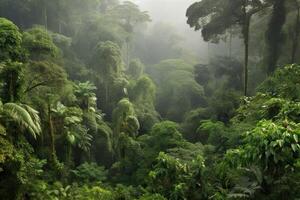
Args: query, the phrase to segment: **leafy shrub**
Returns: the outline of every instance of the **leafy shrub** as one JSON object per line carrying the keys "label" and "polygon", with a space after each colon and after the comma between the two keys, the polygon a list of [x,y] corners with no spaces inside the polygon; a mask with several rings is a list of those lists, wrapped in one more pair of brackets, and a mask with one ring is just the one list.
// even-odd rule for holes
{"label": "leafy shrub", "polygon": [[274,75],[267,78],[261,85],[258,89],[259,92],[263,92],[271,95],[275,97],[279,97],[284,98],[291,100],[300,100],[300,85],[299,81],[300,71],[300,65],[299,65],[291,64],[293,65],[288,65],[283,68],[279,68],[274,74]]}
{"label": "leafy shrub", "polygon": [[144,195],[137,200],[166,200],[166,198],[165,198],[159,194],[146,194]]}
{"label": "leafy shrub", "polygon": [[73,173],[74,180],[84,183],[99,182],[105,181],[107,177],[107,172],[104,168],[103,166],[99,166],[95,163],[83,163],[74,170],[71,170],[72,175]]}

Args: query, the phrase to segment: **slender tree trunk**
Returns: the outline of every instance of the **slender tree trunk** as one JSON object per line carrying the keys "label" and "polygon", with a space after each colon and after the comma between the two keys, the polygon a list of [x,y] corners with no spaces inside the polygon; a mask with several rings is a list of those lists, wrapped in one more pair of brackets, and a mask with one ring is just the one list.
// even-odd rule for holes
{"label": "slender tree trunk", "polygon": [[268,29],[266,33],[267,51],[267,73],[270,74],[274,72],[276,68],[277,63],[280,57],[280,53],[282,45],[283,42],[284,44],[284,34],[283,30],[282,30],[286,20],[286,13],[285,4],[286,0],[277,0],[275,1],[274,1],[272,13],[271,18],[268,25]]}
{"label": "slender tree trunk", "polygon": [[47,30],[48,28],[48,21],[47,8],[46,3],[43,4],[45,4],[44,7],[44,13],[43,11],[44,17],[43,15],[44,19],[44,25]]}
{"label": "slender tree trunk", "polygon": [[207,53],[208,63],[210,63],[210,43],[208,41],[207,46]]}
{"label": "slender tree trunk", "polygon": [[242,31],[242,33],[244,41],[244,95],[247,96],[248,92],[248,67],[249,49],[250,29],[250,27],[251,15],[248,14],[246,8],[248,4],[247,0],[246,2],[245,0],[243,8],[244,20]]}
{"label": "slender tree trunk", "polygon": [[126,40],[126,66],[128,70],[130,59],[130,51],[129,53],[130,49],[130,41],[128,37]]}
{"label": "slender tree trunk", "polygon": [[107,107],[108,101],[109,92],[108,89],[108,80],[106,80],[105,83],[105,103]]}
{"label": "slender tree trunk", "polygon": [[58,13],[57,17],[58,27],[58,33],[61,34],[62,32],[62,18],[61,14],[63,10],[61,7],[62,7],[60,3],[60,1],[55,2],[57,3],[57,13]]}
{"label": "slender tree trunk", "polygon": [[231,60],[232,56],[232,40],[233,38],[232,29],[230,29],[230,33],[229,44],[229,57]]}
{"label": "slender tree trunk", "polygon": [[54,133],[53,120],[52,122],[51,106],[49,102],[48,107],[48,121],[50,141],[50,149],[51,157],[53,164],[56,160],[56,156],[55,145]]}
{"label": "slender tree trunk", "polygon": [[59,34],[62,34],[62,24],[60,20],[59,23]]}
{"label": "slender tree trunk", "polygon": [[297,9],[297,15],[295,25],[295,30],[293,42],[292,53],[291,63],[294,63],[295,61],[296,55],[298,48],[299,39],[300,27],[300,8],[298,4]]}
{"label": "slender tree trunk", "polygon": [[250,21],[250,16],[249,19],[246,19],[245,29],[244,36],[245,53],[244,62],[244,95],[247,96],[248,90],[248,66],[249,50],[249,37]]}
{"label": "slender tree trunk", "polygon": [[67,165],[70,169],[71,166],[72,152],[72,146],[69,142],[67,145],[67,153],[66,157]]}
{"label": "slender tree trunk", "polygon": [[83,100],[85,101],[85,106],[84,104],[83,111],[84,111],[88,112],[90,105],[89,97],[87,97]]}
{"label": "slender tree trunk", "polygon": [[9,101],[7,102],[14,102],[15,98],[14,100],[14,92],[13,81],[14,83],[13,79],[13,75],[11,72],[10,74],[9,89]]}

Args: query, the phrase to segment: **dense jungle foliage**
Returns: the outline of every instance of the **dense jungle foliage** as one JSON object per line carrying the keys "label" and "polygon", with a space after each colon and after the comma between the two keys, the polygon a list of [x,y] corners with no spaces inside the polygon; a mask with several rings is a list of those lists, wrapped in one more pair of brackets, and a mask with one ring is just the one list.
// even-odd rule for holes
{"label": "dense jungle foliage", "polygon": [[[151,15],[131,1],[106,0],[0,0],[0,199],[7,200],[235,200],[300,200],[300,64],[300,0],[200,0],[190,5],[186,13],[187,25],[195,29],[209,45],[225,45],[223,56],[212,53],[207,63],[190,53],[188,47],[180,46],[180,35],[167,24],[160,23],[153,25],[150,31],[146,31],[151,22]],[[238,49],[233,49],[233,43],[241,44]]]}

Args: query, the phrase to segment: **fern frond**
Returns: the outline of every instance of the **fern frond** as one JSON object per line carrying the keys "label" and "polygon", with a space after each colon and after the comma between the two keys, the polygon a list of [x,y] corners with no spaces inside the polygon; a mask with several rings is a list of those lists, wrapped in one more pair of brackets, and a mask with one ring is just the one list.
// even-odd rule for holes
{"label": "fern frond", "polygon": [[36,111],[32,108],[28,106],[16,104],[14,103],[7,103],[3,105],[3,112],[6,117],[10,120],[14,122],[19,124],[22,127],[29,131],[34,138],[41,133],[40,120],[39,115],[38,117],[38,112]]}

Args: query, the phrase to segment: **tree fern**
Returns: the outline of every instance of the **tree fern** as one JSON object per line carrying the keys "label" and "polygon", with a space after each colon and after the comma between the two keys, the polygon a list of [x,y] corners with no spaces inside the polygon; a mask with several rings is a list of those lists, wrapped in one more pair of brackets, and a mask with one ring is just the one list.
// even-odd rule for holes
{"label": "tree fern", "polygon": [[39,115],[38,117],[38,112],[29,106],[22,104],[11,103],[7,103],[2,106],[2,110],[1,115],[2,115],[2,119],[14,122],[20,125],[20,128],[23,128],[29,131],[29,132],[34,138],[41,133],[40,120]]}

